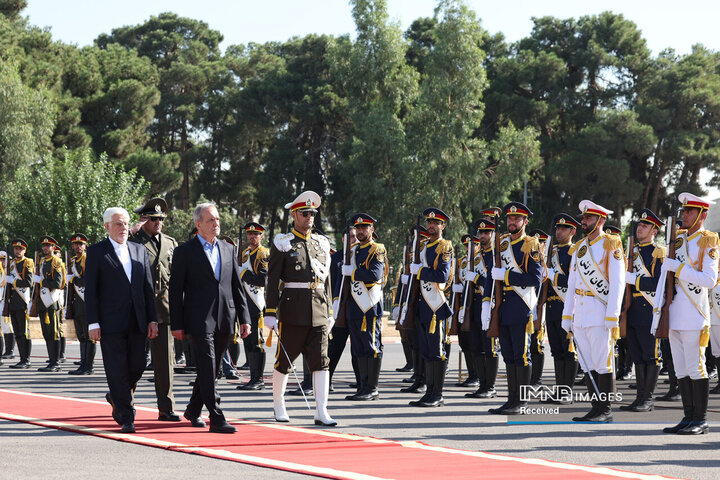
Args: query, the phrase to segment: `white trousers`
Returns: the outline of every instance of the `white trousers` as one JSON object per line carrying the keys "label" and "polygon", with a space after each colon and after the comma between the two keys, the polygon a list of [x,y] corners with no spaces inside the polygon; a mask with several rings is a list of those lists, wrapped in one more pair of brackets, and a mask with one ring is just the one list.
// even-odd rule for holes
{"label": "white trousers", "polygon": [[613,373],[613,369],[614,341],[611,335],[611,330],[603,326],[596,326],[592,327],[577,327],[573,328],[573,333],[577,346],[576,351],[579,363],[585,372],[595,371],[600,374]]}
{"label": "white trousers", "polygon": [[711,325],[710,334],[710,340],[712,351],[714,357],[720,357],[720,324]]}
{"label": "white trousers", "polygon": [[705,347],[700,347],[700,340],[701,330],[671,330],[669,332],[669,340],[675,369],[677,378],[689,377],[694,380],[707,378],[707,372],[705,366]]}

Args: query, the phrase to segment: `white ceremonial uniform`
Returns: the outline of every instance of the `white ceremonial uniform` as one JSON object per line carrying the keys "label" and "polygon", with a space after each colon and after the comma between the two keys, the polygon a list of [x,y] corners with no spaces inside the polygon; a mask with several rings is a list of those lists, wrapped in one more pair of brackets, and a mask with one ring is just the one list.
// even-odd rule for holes
{"label": "white ceremonial uniform", "polygon": [[623,298],[625,263],[621,246],[615,249],[605,249],[609,234],[602,234],[592,241],[584,239],[577,244],[571,260],[567,294],[562,316],[564,330],[571,328],[577,344],[578,358],[582,367],[586,372],[595,371],[601,374],[611,373],[613,369],[612,361],[614,350],[613,328],[617,327]]}

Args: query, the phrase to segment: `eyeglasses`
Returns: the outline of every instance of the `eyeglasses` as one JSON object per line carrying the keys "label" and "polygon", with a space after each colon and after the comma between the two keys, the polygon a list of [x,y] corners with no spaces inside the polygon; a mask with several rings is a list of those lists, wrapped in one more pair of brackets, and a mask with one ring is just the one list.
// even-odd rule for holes
{"label": "eyeglasses", "polygon": [[159,217],[150,217],[146,219],[146,221],[153,222],[163,222],[164,220],[163,218]]}
{"label": "eyeglasses", "polygon": [[316,212],[312,211],[302,211],[301,214],[304,217],[313,216],[313,218],[316,214]]}

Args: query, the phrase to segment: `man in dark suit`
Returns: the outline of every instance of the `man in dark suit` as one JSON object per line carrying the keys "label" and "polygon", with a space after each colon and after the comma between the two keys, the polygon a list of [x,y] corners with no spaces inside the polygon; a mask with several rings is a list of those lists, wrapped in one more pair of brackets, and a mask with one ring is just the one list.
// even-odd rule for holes
{"label": "man in dark suit", "polygon": [[197,229],[197,236],[175,249],[171,271],[169,288],[171,329],[174,337],[181,340],[186,333],[191,336],[196,360],[197,374],[192,394],[184,415],[195,427],[204,427],[205,423],[200,416],[203,404],[208,408],[210,420],[210,431],[218,433],[234,433],[237,429],[227,422],[219,406],[220,398],[215,387],[215,379],[222,356],[235,329],[235,321],[239,320],[241,337],[246,338],[250,332],[250,318],[247,304],[243,292],[233,247],[217,238],[220,232],[220,222],[217,209],[213,203],[202,203],[195,208],[194,218]]}
{"label": "man in dark suit", "polygon": [[107,209],[103,215],[104,226],[108,232],[108,238],[89,247],[87,251],[85,276],[86,282],[85,296],[86,314],[90,339],[101,342],[104,366],[110,392],[105,397],[113,407],[113,419],[121,425],[123,433],[135,433],[133,400],[135,388],[144,371],[145,363],[144,345],[146,337],[152,339],[157,336],[158,329],[151,272],[145,247],[127,241],[129,230],[129,214],[125,209],[113,207]]}

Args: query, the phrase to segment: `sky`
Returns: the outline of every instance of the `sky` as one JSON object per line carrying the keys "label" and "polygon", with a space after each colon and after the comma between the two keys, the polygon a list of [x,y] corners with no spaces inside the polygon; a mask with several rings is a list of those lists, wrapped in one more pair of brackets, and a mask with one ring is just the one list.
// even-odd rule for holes
{"label": "sky", "polygon": [[[28,0],[28,6],[24,13],[33,25],[50,28],[54,39],[81,46],[90,45],[100,33],[110,33],[113,28],[142,23],[151,16],[170,11],[182,16],[202,20],[224,35],[223,49],[230,45],[279,41],[312,33],[338,35],[348,34],[355,36],[349,1],[345,0],[124,0]],[[492,34],[502,32],[509,41],[516,41],[530,34],[532,27],[532,17],[551,16],[562,18],[576,18],[609,10],[636,22],[654,55],[669,47],[682,54],[690,52],[693,44],[700,43],[713,50],[720,50],[720,38],[716,24],[720,16],[719,1],[617,0],[592,1],[582,0],[492,0],[465,0],[482,21],[482,26]],[[415,18],[432,16],[437,0],[387,0],[390,17],[406,30]]]}

